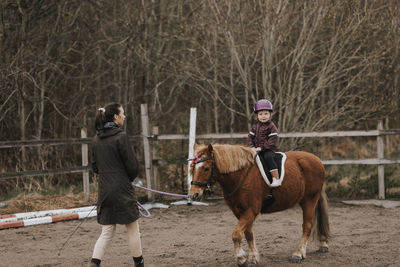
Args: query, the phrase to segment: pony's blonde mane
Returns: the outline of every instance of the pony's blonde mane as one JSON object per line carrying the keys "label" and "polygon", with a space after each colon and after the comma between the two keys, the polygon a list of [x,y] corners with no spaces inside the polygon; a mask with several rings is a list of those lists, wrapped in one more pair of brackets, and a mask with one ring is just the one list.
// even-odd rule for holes
{"label": "pony's blonde mane", "polygon": [[[219,144],[213,144],[213,151],[215,159],[216,166],[220,173],[229,173],[237,171],[246,167],[253,163],[254,163],[254,158],[255,154],[251,148],[241,145]],[[207,149],[207,146],[201,146],[201,150]]]}

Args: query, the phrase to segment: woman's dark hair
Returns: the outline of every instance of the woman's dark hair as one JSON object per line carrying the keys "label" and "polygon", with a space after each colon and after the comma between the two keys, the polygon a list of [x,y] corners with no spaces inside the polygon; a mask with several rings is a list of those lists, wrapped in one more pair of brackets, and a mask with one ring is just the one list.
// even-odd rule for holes
{"label": "woman's dark hair", "polygon": [[120,110],[121,104],[115,103],[109,103],[111,104],[107,104],[104,108],[99,108],[96,113],[95,122],[95,129],[98,131],[103,129],[104,123],[109,122],[113,122],[114,117],[115,113],[117,116],[120,112]]}

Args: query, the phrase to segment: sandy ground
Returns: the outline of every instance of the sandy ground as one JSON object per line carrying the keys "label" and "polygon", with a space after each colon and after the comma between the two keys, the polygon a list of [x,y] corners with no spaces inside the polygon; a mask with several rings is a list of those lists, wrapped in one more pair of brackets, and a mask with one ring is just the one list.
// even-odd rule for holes
{"label": "sandy ground", "polygon": [[[261,256],[261,260],[258,266],[372,266],[376,267],[391,266],[400,266],[400,208],[387,209],[373,206],[348,206],[331,200],[329,212],[333,238],[330,243],[330,252],[322,254],[317,252],[317,242],[311,242],[308,247],[307,258],[300,263],[290,262],[291,254],[295,251],[301,235],[301,209],[297,207],[278,213],[258,216],[254,228],[257,243]],[[236,266],[231,238],[231,233],[236,223],[236,219],[222,200],[210,202],[210,206],[173,206],[168,209],[157,209],[151,210],[152,215],[150,219],[140,219],[143,248],[146,266]],[[19,228],[0,230],[0,266],[88,266],[94,244],[100,232],[100,227],[94,218],[90,218],[82,224],[58,256],[58,250],[81,221],[71,221]],[[132,266],[131,258],[128,252],[124,226],[118,226],[116,235],[103,261],[101,266]]]}

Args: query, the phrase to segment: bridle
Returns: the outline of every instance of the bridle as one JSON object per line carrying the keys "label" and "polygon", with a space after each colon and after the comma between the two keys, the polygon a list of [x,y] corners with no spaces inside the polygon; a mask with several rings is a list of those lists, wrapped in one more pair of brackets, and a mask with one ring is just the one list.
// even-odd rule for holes
{"label": "bridle", "polygon": [[[196,164],[210,160],[212,160],[213,161],[211,169],[211,174],[206,183],[204,183],[196,181],[191,181],[192,186],[193,185],[196,185],[202,187],[206,187],[206,190],[210,190],[211,186],[211,181],[214,177],[214,162],[215,158],[211,156],[212,157],[201,158],[203,159],[198,159],[196,155],[195,154],[195,158],[193,160],[195,164]],[[239,190],[239,189],[243,184],[246,179],[247,178],[250,171],[254,165],[254,162],[248,169],[244,177],[239,184],[233,191],[229,193],[224,196],[226,198],[230,197]]]}
{"label": "bridle", "polygon": [[211,168],[211,174],[206,183],[204,183],[196,181],[191,181],[191,185],[196,185],[202,187],[206,187],[209,191],[211,187],[211,181],[214,177],[214,162],[215,158],[211,156],[212,157],[208,157],[200,159],[198,159],[195,155],[195,159],[193,160],[195,164],[201,163],[206,161],[211,160],[213,161]]}

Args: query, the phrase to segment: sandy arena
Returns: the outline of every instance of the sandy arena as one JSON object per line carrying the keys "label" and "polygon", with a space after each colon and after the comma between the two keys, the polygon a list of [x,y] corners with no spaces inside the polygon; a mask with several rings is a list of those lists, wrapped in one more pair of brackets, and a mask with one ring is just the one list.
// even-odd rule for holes
{"label": "sandy arena", "polygon": [[[330,243],[330,252],[322,254],[317,252],[317,241],[309,243],[307,258],[299,264],[290,262],[291,254],[295,251],[301,235],[301,209],[297,207],[278,213],[259,216],[255,222],[254,229],[257,244],[261,258],[258,266],[372,266],[376,267],[391,266],[400,266],[400,215],[399,208],[388,209],[372,206],[350,206],[331,200],[329,212],[333,238]],[[236,266],[231,238],[231,234],[237,220],[222,200],[211,201],[209,206],[172,206],[168,209],[151,209],[151,219],[140,219],[144,255],[146,266],[197,266]],[[71,221],[19,228],[0,230],[0,266],[88,266],[94,244],[100,233],[100,228],[94,217],[84,222],[72,237],[58,257],[58,250],[80,221]],[[128,252],[124,226],[118,226],[116,235],[102,263],[102,267],[113,266],[133,266]]]}

